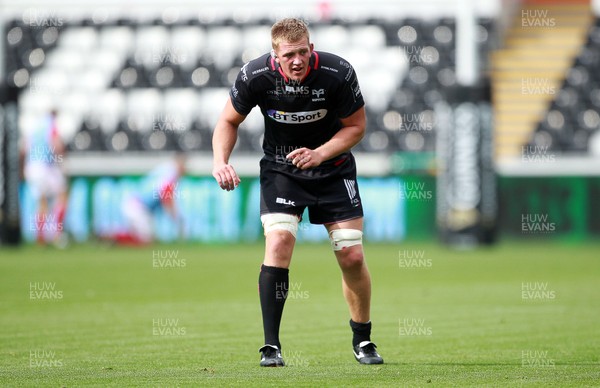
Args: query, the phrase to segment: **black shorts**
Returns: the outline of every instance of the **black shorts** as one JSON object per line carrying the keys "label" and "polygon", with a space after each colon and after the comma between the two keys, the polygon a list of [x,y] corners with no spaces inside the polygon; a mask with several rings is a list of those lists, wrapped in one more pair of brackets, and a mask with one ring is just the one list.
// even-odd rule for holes
{"label": "black shorts", "polygon": [[260,211],[261,215],[271,213],[283,213],[302,216],[304,209],[308,206],[309,221],[314,224],[325,224],[363,217],[362,205],[356,180],[356,167],[353,155],[348,153],[331,162],[311,169],[303,170],[298,169],[289,162],[268,160],[265,156],[260,162],[260,180],[261,194]]}

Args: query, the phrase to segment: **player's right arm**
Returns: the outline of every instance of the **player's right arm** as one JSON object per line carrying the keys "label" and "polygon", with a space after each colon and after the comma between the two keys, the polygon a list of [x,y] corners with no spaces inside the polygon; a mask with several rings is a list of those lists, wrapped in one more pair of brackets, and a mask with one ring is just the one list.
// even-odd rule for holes
{"label": "player's right arm", "polygon": [[237,140],[237,134],[238,128],[241,123],[246,117],[237,112],[233,105],[229,97],[213,132],[212,144],[213,152],[213,169],[212,174],[221,188],[228,191],[235,189],[240,184],[240,179],[234,169],[229,163],[229,158]]}

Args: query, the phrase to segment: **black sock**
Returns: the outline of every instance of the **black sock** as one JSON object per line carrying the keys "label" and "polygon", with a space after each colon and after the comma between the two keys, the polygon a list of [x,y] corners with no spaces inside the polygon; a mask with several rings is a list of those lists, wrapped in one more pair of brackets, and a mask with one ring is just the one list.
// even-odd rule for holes
{"label": "black sock", "polygon": [[353,347],[359,344],[364,341],[370,341],[371,325],[371,321],[364,323],[360,323],[354,322],[351,318],[350,325],[352,329],[353,333],[353,340],[352,338]]}
{"label": "black sock", "polygon": [[281,350],[281,345],[279,341],[279,328],[285,302],[287,297],[289,278],[289,270],[286,268],[280,268],[262,265],[259,277],[259,293],[262,313],[265,344],[277,345]]}

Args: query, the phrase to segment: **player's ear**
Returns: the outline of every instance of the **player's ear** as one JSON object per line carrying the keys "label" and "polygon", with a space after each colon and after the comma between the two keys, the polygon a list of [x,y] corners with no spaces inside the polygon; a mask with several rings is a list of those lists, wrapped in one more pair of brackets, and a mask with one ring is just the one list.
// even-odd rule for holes
{"label": "player's ear", "polygon": [[271,49],[271,53],[270,54],[272,58],[274,58],[277,63],[279,63],[279,59],[277,55],[276,54],[274,49]]}
{"label": "player's ear", "polygon": [[311,54],[314,50],[314,44],[312,43],[311,42],[309,46],[310,48],[310,49]]}

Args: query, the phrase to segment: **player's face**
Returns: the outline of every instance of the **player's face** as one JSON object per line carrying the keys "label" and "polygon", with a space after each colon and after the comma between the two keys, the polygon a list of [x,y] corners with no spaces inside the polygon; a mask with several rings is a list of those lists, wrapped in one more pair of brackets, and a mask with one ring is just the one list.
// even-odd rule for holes
{"label": "player's face", "polygon": [[309,61],[312,54],[313,44],[309,43],[308,39],[304,39],[296,42],[281,42],[275,52],[276,56],[276,60],[280,65],[285,75],[292,80],[298,81],[302,80],[307,73],[309,65]]}

